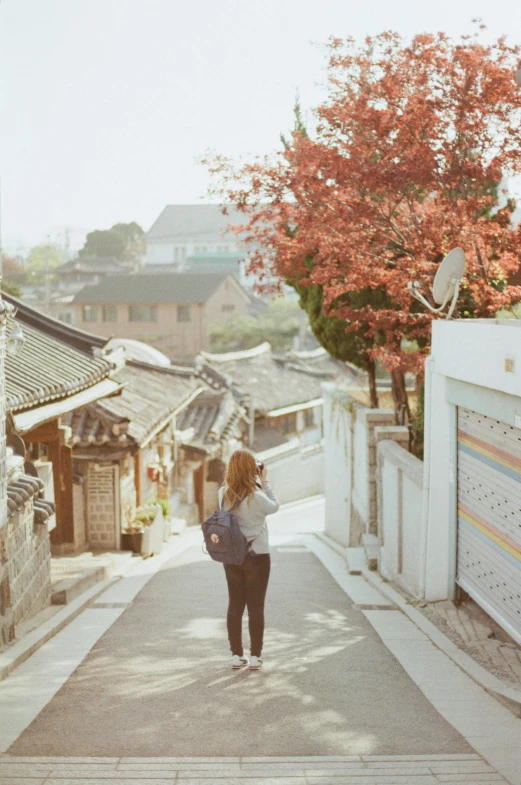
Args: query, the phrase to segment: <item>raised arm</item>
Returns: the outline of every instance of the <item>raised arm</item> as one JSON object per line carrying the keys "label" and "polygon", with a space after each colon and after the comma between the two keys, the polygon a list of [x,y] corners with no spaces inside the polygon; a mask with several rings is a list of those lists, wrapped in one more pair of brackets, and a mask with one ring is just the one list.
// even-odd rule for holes
{"label": "raised arm", "polygon": [[266,515],[274,513],[279,509],[280,505],[273,490],[266,480],[262,482],[261,486],[263,494],[258,496],[263,513]]}

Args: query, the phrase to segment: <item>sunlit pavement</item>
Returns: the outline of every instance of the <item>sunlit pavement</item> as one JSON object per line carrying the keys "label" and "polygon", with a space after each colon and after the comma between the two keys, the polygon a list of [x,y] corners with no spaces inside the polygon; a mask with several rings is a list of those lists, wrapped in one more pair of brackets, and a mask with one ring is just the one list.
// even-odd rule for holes
{"label": "sunlit pavement", "polygon": [[[18,669],[0,687],[0,779],[0,785],[98,785],[109,780],[136,785],[224,782],[356,785],[506,782],[461,734],[465,728],[443,716],[444,706],[433,707],[436,698],[452,705],[457,694],[469,702],[458,705],[461,716],[470,718],[482,696],[478,688],[431,656],[416,632],[361,578],[349,576],[337,556],[310,534],[323,523],[323,500],[315,499],[285,508],[271,519],[273,571],[268,592],[265,666],[260,672],[230,670],[225,628],[226,588],[222,569],[201,552],[199,532],[189,532],[178,552],[153,575],[152,563],[143,562],[137,575],[124,578]],[[506,737],[517,728],[499,712],[486,720],[499,725]],[[478,739],[484,726],[474,722],[474,733]]]}

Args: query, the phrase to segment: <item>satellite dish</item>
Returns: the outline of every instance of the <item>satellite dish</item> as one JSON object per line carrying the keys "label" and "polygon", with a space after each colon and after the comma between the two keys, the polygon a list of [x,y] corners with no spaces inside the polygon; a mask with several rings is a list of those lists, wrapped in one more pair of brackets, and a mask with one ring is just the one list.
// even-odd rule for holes
{"label": "satellite dish", "polygon": [[466,264],[464,251],[460,248],[454,248],[445,257],[438,268],[433,285],[433,299],[439,305],[444,305],[453,297],[457,283],[461,281],[464,273]]}
{"label": "satellite dish", "polygon": [[415,281],[408,284],[413,296],[433,313],[441,313],[445,308],[447,304],[451,299],[451,305],[445,318],[450,319],[454,310],[457,300],[461,283],[465,270],[466,263],[464,251],[460,248],[455,248],[448,253],[440,264],[435,277],[433,287],[433,298],[439,307],[433,307],[423,295],[420,290],[420,284]]}

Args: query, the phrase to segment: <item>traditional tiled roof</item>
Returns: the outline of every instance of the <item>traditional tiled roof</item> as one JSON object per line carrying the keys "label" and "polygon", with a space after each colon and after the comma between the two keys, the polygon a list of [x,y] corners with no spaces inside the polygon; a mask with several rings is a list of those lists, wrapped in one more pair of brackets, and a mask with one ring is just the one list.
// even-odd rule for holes
{"label": "traditional tiled roof", "polygon": [[38,524],[46,524],[48,520],[55,512],[55,507],[54,503],[43,499],[44,485],[43,481],[36,477],[24,474],[22,474],[7,483],[7,511],[8,517],[15,515],[17,511],[22,510],[27,502],[31,499],[33,500],[34,522]]}
{"label": "traditional tiled roof", "polygon": [[97,258],[83,259],[77,258],[57,267],[54,271],[58,276],[65,275],[76,272],[86,272],[92,274],[99,274],[103,275],[114,274],[124,274],[129,272],[129,268],[123,265],[112,256],[107,258]]}
{"label": "traditional tiled roof", "polygon": [[235,208],[229,207],[227,215],[223,215],[221,205],[215,204],[197,204],[195,205],[167,205],[146,234],[146,242],[165,240],[187,241],[193,238],[203,239],[207,242],[222,242],[228,238],[233,243],[236,238],[232,235],[222,236],[229,224],[245,223],[245,218]]}
{"label": "traditional tiled roof", "polygon": [[180,415],[176,424],[179,431],[186,431],[193,428],[195,432],[185,442],[190,446],[196,446],[211,453],[217,449],[233,434],[245,412],[243,408],[239,406],[230,390],[225,390],[218,392],[209,390],[198,395]]}
{"label": "traditional tiled roof", "polygon": [[190,369],[173,368],[162,368],[132,361],[114,375],[114,379],[124,385],[121,395],[91,404],[67,416],[63,423],[72,427],[74,444],[84,447],[109,445],[113,447],[140,445],[198,390],[203,386],[200,380],[196,379]]}
{"label": "traditional tiled roof", "polygon": [[[15,298],[2,294],[3,298],[17,307],[16,321],[22,328],[26,343],[23,349],[16,357],[6,356],[6,390],[8,411],[17,412],[51,401],[67,397],[86,389],[109,376],[113,368],[109,360],[93,355],[105,346],[107,339],[94,336],[39,313]],[[8,336],[13,327],[13,319],[7,321]]]}
{"label": "traditional tiled roof", "polygon": [[150,274],[146,272],[124,276],[107,276],[97,284],[87,285],[76,294],[73,303],[84,304],[105,304],[134,303],[151,304],[170,303],[179,304],[206,303],[222,282],[227,278],[239,286],[232,276],[221,273],[154,273]]}
{"label": "traditional tiled roof", "polygon": [[272,354],[270,343],[264,343],[250,350],[220,354],[200,353],[204,363],[201,368],[201,373],[206,373],[210,378],[213,372],[219,377],[233,380],[233,384],[244,393],[252,395],[256,412],[267,412],[319,399],[322,395],[321,384],[325,381],[334,381],[355,379],[349,367],[335,361],[323,352],[313,358],[304,358],[289,354],[282,357],[276,357]]}

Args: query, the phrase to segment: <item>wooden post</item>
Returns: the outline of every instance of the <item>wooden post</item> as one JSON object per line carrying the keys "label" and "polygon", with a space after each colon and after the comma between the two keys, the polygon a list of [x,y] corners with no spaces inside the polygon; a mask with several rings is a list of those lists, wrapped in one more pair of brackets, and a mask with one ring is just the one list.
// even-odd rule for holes
{"label": "wooden post", "polygon": [[72,462],[72,448],[62,445],[56,440],[48,443],[48,454],[53,466],[53,475],[56,509],[56,527],[51,533],[51,543],[60,552],[66,552],[74,549],[74,528]]}
{"label": "wooden post", "polygon": [[136,493],[136,505],[140,506],[142,502],[141,497],[142,492],[141,489],[140,461],[140,450],[134,454],[134,477]]}
{"label": "wooden post", "polygon": [[60,427],[59,420],[57,419],[41,425],[24,435],[24,441],[30,443],[42,443],[46,445],[48,457],[53,467],[53,479],[56,509],[56,526],[50,534],[51,542],[57,552],[66,552],[74,549],[73,491],[72,472],[72,448],[60,443],[62,434]]}

